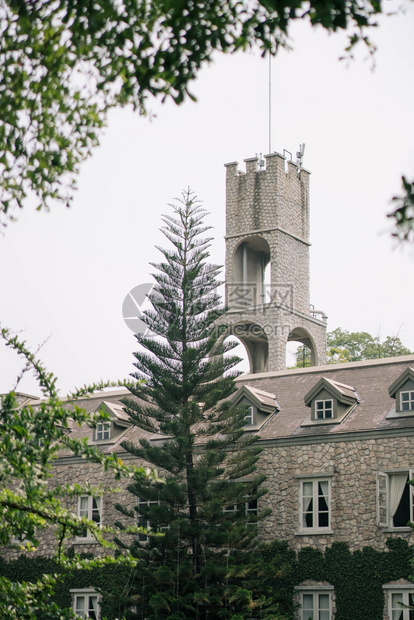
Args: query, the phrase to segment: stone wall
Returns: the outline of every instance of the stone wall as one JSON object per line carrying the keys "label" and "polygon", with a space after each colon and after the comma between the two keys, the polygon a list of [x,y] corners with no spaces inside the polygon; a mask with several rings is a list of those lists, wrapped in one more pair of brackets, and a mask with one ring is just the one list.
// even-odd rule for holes
{"label": "stone wall", "polygon": [[[387,537],[400,537],[414,543],[414,532],[409,528],[387,531],[377,524],[377,472],[402,468],[407,469],[414,466],[412,437],[389,437],[382,439],[368,439],[318,443],[266,447],[262,455],[259,468],[267,475],[266,485],[270,492],[261,501],[272,508],[272,515],[261,525],[261,536],[268,541],[275,538],[287,541],[296,550],[309,546],[323,550],[334,542],[346,542],[352,550],[361,549],[365,546],[370,546],[378,550],[385,550]],[[309,535],[299,533],[299,477],[309,475],[320,476],[324,474],[330,475],[331,485],[331,534],[322,533]]]}
{"label": "stone wall", "polygon": [[[267,475],[265,486],[270,491],[260,501],[260,508],[271,507],[272,513],[259,527],[260,538],[269,541],[276,539],[287,541],[292,548],[298,551],[307,546],[323,550],[334,542],[346,542],[352,551],[368,545],[378,550],[385,550],[387,537],[401,537],[414,544],[414,533],[408,528],[388,531],[377,525],[377,491],[376,487],[377,471],[414,467],[414,456],[411,437],[388,437],[381,439],[370,439],[265,447],[257,469]],[[115,509],[116,502],[133,509],[135,497],[127,491],[128,480],[115,481],[110,473],[104,473],[100,465],[73,460],[55,465],[56,474],[52,484],[76,483],[83,484],[87,482],[96,487],[103,485],[103,525],[112,525],[117,521],[132,524]],[[329,475],[331,483],[331,533],[305,534],[299,532],[299,482],[301,476],[322,476]],[[30,555],[53,555],[56,543],[55,538],[48,529],[40,538],[39,549]],[[105,553],[98,544],[71,539],[66,546],[74,546],[76,552]],[[4,555],[9,559],[16,558],[22,550],[7,550]],[[105,492],[105,488],[118,488],[116,493]],[[75,514],[77,505],[74,499],[72,506]]]}
{"label": "stone wall", "polygon": [[[53,469],[54,476],[49,483],[52,487],[68,484],[90,485],[95,488],[101,488],[103,501],[102,514],[102,526],[111,526],[117,521],[122,522],[126,525],[136,525],[116,510],[114,505],[118,503],[125,506],[133,506],[133,495],[127,489],[130,479],[115,480],[112,472],[104,472],[102,465],[85,461],[76,458],[56,462]],[[30,557],[42,556],[53,557],[56,553],[57,543],[54,528],[47,528],[46,530],[38,532],[39,545],[35,551],[30,551]],[[100,544],[93,540],[70,538],[65,541],[65,549],[74,548],[75,553],[92,553],[96,555],[102,555],[114,552],[102,548]],[[2,549],[2,556],[9,560],[15,559],[22,553],[22,549]],[[78,500],[74,499],[65,503],[65,507],[69,508],[76,516]],[[116,492],[110,492],[111,488]],[[110,534],[107,539],[111,539]]]}

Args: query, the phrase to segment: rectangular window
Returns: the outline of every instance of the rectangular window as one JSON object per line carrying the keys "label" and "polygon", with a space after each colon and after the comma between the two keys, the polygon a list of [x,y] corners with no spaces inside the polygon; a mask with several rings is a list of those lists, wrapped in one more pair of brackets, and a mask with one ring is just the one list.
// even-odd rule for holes
{"label": "rectangular window", "polygon": [[246,416],[245,417],[245,421],[246,425],[250,425],[249,426],[254,424],[254,408],[255,407],[251,406],[249,407],[248,407]]}
{"label": "rectangular window", "polygon": [[406,589],[401,591],[397,590],[391,590],[388,594],[388,616],[390,620],[414,620],[414,593]]}
{"label": "rectangular window", "polygon": [[112,423],[108,421],[104,421],[106,422],[99,422],[96,427],[96,430],[95,437],[97,441],[108,440],[111,438],[111,433]]}
{"label": "rectangular window", "polygon": [[85,619],[99,620],[100,616],[99,601],[100,597],[96,591],[87,589],[89,590],[80,590],[76,591],[72,590],[73,602],[73,610],[80,618]]}
{"label": "rectangular window", "polygon": [[330,480],[320,480],[316,479],[310,480],[300,480],[300,510],[301,514],[300,523],[300,530],[306,530],[310,529],[317,530],[330,528]]}
{"label": "rectangular window", "polygon": [[333,402],[332,398],[327,400],[321,400],[315,401],[315,419],[329,419],[333,418]]}
{"label": "rectangular window", "polygon": [[401,411],[414,411],[414,391],[404,391],[400,392],[400,399]]}
{"label": "rectangular window", "polygon": [[[168,525],[160,526],[152,521],[148,518],[149,516],[148,511],[151,506],[160,506],[160,500],[145,500],[138,497],[138,526],[145,528],[145,530],[155,532],[160,532],[168,529]],[[149,538],[146,534],[140,533],[138,536],[138,542],[147,542]]]}
{"label": "rectangular window", "polygon": [[[250,500],[246,502],[245,507],[246,514],[249,518],[250,514],[252,516],[257,516],[258,514],[258,500],[257,498],[255,499],[250,499]],[[247,496],[247,500],[248,498],[250,496]]]}
{"label": "rectangular window", "polygon": [[331,594],[328,592],[303,592],[301,595],[301,613],[300,620],[332,620],[332,613]]}
{"label": "rectangular window", "polygon": [[403,528],[408,526],[408,523],[414,521],[414,487],[408,483],[414,476],[414,470],[408,469],[407,471],[397,472],[378,472],[377,477],[377,520],[379,525],[390,528]]}
{"label": "rectangular window", "polygon": [[[87,495],[83,495],[78,498],[78,516],[81,518],[85,518],[90,520],[94,522],[100,527],[102,520],[102,498],[97,498]],[[85,527],[80,534],[79,538],[92,538],[92,537],[88,529]]]}
{"label": "rectangular window", "polygon": [[[254,492],[245,496],[246,501],[244,505],[244,510],[247,517],[251,516],[253,517],[258,515],[258,498],[253,498],[257,491],[256,489]],[[233,513],[237,512],[237,508],[238,508],[236,504],[232,505],[229,505],[224,508],[222,512],[229,513]]]}

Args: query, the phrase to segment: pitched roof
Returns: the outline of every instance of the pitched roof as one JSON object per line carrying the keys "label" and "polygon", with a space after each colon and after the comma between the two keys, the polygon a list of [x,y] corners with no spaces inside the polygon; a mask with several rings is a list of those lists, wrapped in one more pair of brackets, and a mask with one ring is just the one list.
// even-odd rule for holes
{"label": "pitched roof", "polygon": [[[298,438],[324,435],[331,436],[368,431],[380,431],[412,428],[414,433],[414,416],[401,419],[386,419],[387,414],[394,408],[396,402],[389,396],[388,388],[406,369],[414,364],[414,355],[399,357],[289,370],[241,376],[237,380],[238,384],[242,383],[250,387],[277,394],[280,410],[259,433],[262,439]],[[304,400],[323,377],[345,393],[351,389],[355,399],[355,392],[359,397],[359,403],[345,420],[339,424],[308,426],[301,427],[302,422],[311,416]]]}
{"label": "pitched roof", "polygon": [[312,401],[323,388],[327,389],[329,392],[339,400],[347,404],[352,404],[359,400],[356,390],[352,387],[327,378],[324,375],[311,389],[304,397],[305,405],[310,406]]}
{"label": "pitched roof", "polygon": [[407,367],[402,373],[389,387],[389,393],[392,398],[395,398],[397,392],[404,384],[408,379],[414,380],[414,371],[412,367]]}
{"label": "pitched roof", "polygon": [[[298,441],[312,441],[347,438],[362,432],[373,432],[414,433],[414,415],[403,417],[387,417],[395,408],[395,402],[389,393],[389,386],[398,380],[407,368],[414,367],[414,355],[401,357],[382,359],[256,374],[242,375],[236,379],[240,393],[249,394],[260,402],[265,411],[271,404],[272,410],[278,410],[277,415],[269,415],[268,420],[257,432],[263,440],[282,440],[291,443]],[[305,403],[305,397],[311,393],[321,381],[356,404],[341,423],[331,424],[301,425],[310,418],[310,412]],[[133,398],[126,389],[119,394],[101,393],[76,403],[80,406],[85,406],[88,411],[96,411],[104,401],[123,420],[126,415],[122,408],[121,397],[127,395]],[[123,433],[121,438],[103,449],[110,451],[124,451],[120,444],[126,440],[137,444],[141,438],[154,439],[152,434],[132,425]],[[166,437],[157,437],[156,441],[165,441]]]}
{"label": "pitched roof", "polygon": [[232,402],[237,403],[244,396],[245,396],[262,411],[269,413],[273,413],[278,407],[275,393],[270,393],[251,386],[244,385],[240,387],[232,397]]}

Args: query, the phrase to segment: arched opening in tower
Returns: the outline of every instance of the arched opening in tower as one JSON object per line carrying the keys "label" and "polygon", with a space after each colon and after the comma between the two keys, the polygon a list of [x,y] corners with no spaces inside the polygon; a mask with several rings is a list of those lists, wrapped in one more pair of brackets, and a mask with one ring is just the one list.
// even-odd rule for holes
{"label": "arched opening in tower", "polygon": [[246,374],[250,373],[250,363],[247,351],[244,345],[239,338],[237,338],[234,336],[230,336],[225,339],[226,344],[230,342],[236,346],[227,354],[230,356],[235,356],[241,359],[229,372],[233,372],[235,371],[239,373]]}
{"label": "arched opening in tower", "polygon": [[239,342],[242,348],[235,349],[235,354],[243,359],[243,364],[239,368],[245,372],[256,373],[267,372],[268,368],[268,358],[269,352],[268,339],[264,329],[256,323],[247,323],[247,322],[232,326],[231,331],[231,336],[228,336]]}
{"label": "arched opening in tower", "polygon": [[233,256],[232,273],[232,285],[229,291],[229,305],[231,308],[256,307],[270,302],[270,284],[271,280],[270,265],[270,249],[269,245],[265,239],[257,235],[253,235],[246,238],[240,242],[235,251]]}
{"label": "arched opening in tower", "polygon": [[290,332],[287,340],[286,353],[286,368],[297,367],[301,367],[314,366],[318,364],[316,349],[313,339],[310,335],[304,328],[299,327],[294,329]]}

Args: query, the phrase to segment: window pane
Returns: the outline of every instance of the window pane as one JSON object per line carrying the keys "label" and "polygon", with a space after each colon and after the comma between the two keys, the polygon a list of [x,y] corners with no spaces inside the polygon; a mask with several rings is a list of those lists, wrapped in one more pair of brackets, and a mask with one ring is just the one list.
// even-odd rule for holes
{"label": "window pane", "polygon": [[319,609],[322,610],[329,610],[329,595],[327,594],[320,594],[319,597]]}
{"label": "window pane", "polygon": [[403,620],[403,609],[399,603],[403,603],[403,593],[392,593],[392,620]]}
{"label": "window pane", "polygon": [[318,523],[319,527],[329,527],[329,485],[328,481],[318,482]]}
{"label": "window pane", "polygon": [[92,513],[91,517],[94,522],[98,524],[100,524],[101,518],[100,519],[101,505],[101,498],[92,498]]}
{"label": "window pane", "polygon": [[98,597],[96,596],[89,596],[89,617],[93,620],[98,620]]}
{"label": "window pane", "polygon": [[303,482],[303,496],[306,497],[312,497],[313,493],[313,483],[311,482]]}
{"label": "window pane", "polygon": [[81,618],[85,618],[85,597],[83,596],[77,596],[75,599],[75,611]]}
{"label": "window pane", "polygon": [[313,482],[302,482],[302,500],[303,504],[302,525],[303,528],[313,527]]}
{"label": "window pane", "polygon": [[[410,486],[407,481],[405,485],[401,498],[392,520],[394,527],[406,527],[410,519]],[[392,476],[391,478],[391,484],[392,482]]]}
{"label": "window pane", "polygon": [[305,620],[314,620],[313,606],[314,598],[313,594],[304,594],[302,598],[302,619]]}
{"label": "window pane", "polygon": [[414,594],[409,594],[409,607],[410,605],[409,614],[409,620],[414,620]]}
{"label": "window pane", "polygon": [[89,497],[87,496],[82,496],[80,497],[79,508],[79,515],[81,518],[88,517],[88,513]]}

